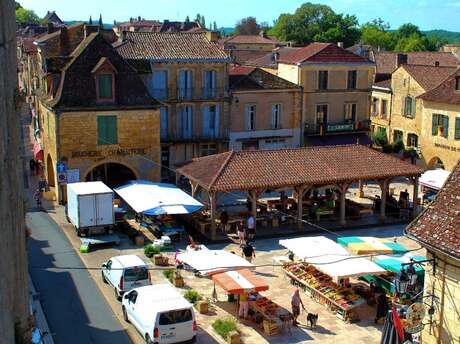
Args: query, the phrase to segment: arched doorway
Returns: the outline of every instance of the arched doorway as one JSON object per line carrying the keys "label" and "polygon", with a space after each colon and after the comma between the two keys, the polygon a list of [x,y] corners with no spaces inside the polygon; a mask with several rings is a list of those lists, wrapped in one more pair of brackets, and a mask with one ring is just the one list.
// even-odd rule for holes
{"label": "arched doorway", "polygon": [[137,179],[135,173],[129,168],[124,165],[117,163],[104,163],[93,168],[86,176],[86,181],[101,181],[110,187],[114,188],[126,183],[128,181]]}
{"label": "arched doorway", "polygon": [[442,161],[442,160],[437,157],[434,157],[429,161],[428,166],[429,169],[437,169],[437,168],[441,169],[445,169],[444,165]]}
{"label": "arched doorway", "polygon": [[47,179],[48,186],[53,187],[55,186],[55,180],[54,167],[52,159],[50,155],[51,154],[48,154],[46,163]]}

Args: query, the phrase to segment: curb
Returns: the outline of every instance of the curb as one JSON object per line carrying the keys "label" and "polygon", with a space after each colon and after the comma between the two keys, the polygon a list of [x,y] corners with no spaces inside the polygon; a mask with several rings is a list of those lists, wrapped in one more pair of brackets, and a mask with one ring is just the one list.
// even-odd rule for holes
{"label": "curb", "polygon": [[42,344],[54,344],[54,340],[51,332],[45,315],[39,299],[39,294],[36,290],[31,277],[29,273],[28,277],[29,281],[29,290],[31,310],[32,310],[36,328],[37,328],[43,333],[48,333],[42,337]]}

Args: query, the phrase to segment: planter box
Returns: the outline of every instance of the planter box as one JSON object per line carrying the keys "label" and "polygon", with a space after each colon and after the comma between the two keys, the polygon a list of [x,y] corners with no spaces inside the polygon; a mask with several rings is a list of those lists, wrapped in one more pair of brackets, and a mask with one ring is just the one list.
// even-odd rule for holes
{"label": "planter box", "polygon": [[179,287],[180,288],[184,287],[184,279],[181,277],[177,277],[173,279],[173,284],[175,287]]}
{"label": "planter box", "polygon": [[160,254],[154,256],[154,264],[160,266],[168,266],[169,264],[169,262],[168,257],[164,256]]}
{"label": "planter box", "polygon": [[233,331],[229,333],[228,332],[227,339],[227,343],[230,344],[239,344],[240,342],[240,335],[237,331]]}
{"label": "planter box", "polygon": [[209,305],[207,301],[199,301],[196,303],[196,307],[199,313],[202,314],[207,314],[209,310]]}

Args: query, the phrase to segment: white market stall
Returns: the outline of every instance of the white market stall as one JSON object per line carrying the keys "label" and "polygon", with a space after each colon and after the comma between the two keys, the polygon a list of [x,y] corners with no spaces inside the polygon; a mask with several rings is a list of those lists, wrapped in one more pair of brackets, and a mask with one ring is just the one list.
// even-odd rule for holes
{"label": "white market stall", "polygon": [[419,180],[420,185],[421,185],[430,189],[436,190],[440,190],[449,176],[450,172],[443,169],[435,169],[433,170],[428,170],[424,172],[421,176]]}
{"label": "white market stall", "polygon": [[202,249],[198,250],[189,250],[186,252],[178,254],[176,260],[187,265],[198,272],[200,275],[207,276],[220,272],[232,270],[236,270],[239,268],[253,268],[253,265],[241,257],[235,254],[222,250],[213,250]]}
{"label": "white market stall", "polygon": [[147,215],[162,215],[189,214],[200,210],[203,206],[201,203],[174,185],[173,184],[157,183],[140,180],[134,180],[123,186],[119,187],[113,190],[137,213]]}

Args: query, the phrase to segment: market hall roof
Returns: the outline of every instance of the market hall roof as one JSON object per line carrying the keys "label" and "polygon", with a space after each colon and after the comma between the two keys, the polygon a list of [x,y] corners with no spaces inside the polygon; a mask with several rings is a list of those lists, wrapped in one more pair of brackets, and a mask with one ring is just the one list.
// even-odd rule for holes
{"label": "market hall roof", "polygon": [[456,258],[460,260],[460,161],[434,200],[413,222],[409,224],[405,231],[407,235],[423,244],[430,246]]}
{"label": "market hall roof", "polygon": [[188,33],[182,32],[178,33],[164,32],[166,33],[146,32],[131,32],[127,31],[123,32],[121,41],[115,43],[114,46],[122,57],[129,60],[147,60],[155,62],[230,62],[230,58],[219,45],[209,40],[206,33]]}
{"label": "market hall roof", "polygon": [[385,179],[400,176],[418,176],[424,171],[420,168],[391,156],[361,145],[345,145],[343,146],[309,147],[292,149],[243,151],[237,152],[232,151],[194,159],[176,170],[181,174],[208,190],[222,192],[236,190],[271,189],[301,185],[328,185],[343,182],[350,182],[360,180]]}
{"label": "market hall roof", "polygon": [[419,98],[428,101],[447,104],[460,105],[460,92],[456,88],[456,84],[459,77],[460,79],[460,67],[459,69],[435,88],[425,93],[418,97]]}

